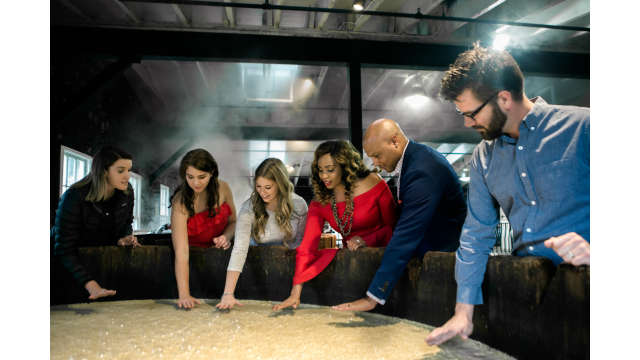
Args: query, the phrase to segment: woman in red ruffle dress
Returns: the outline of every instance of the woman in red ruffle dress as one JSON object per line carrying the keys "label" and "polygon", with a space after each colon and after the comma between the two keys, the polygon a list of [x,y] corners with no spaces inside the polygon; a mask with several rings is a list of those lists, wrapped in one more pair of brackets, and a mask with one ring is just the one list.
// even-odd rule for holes
{"label": "woman in red ruffle dress", "polygon": [[343,243],[350,250],[354,251],[361,247],[385,247],[390,239],[397,219],[396,205],[389,188],[384,180],[366,168],[359,154],[350,142],[342,140],[324,142],[319,145],[314,154],[314,160],[311,166],[314,197],[309,206],[304,236],[301,244],[296,250],[296,264],[291,295],[281,303],[273,307],[274,311],[289,307],[296,308],[299,304],[303,283],[312,279],[325,269],[335,256],[339,249],[318,249],[324,221],[328,221],[332,228],[340,232],[343,238]]}
{"label": "woman in red ruffle dress", "polygon": [[173,209],[171,217],[172,240],[175,253],[175,273],[179,295],[178,308],[191,308],[202,301],[191,297],[189,287],[189,246],[208,247],[214,246],[225,250],[229,249],[235,229],[236,216],[232,193],[228,184],[218,178],[218,167],[216,162],[209,152],[203,149],[196,149],[187,153],[181,161],[179,169],[179,176],[183,180],[172,196],[171,203]]}

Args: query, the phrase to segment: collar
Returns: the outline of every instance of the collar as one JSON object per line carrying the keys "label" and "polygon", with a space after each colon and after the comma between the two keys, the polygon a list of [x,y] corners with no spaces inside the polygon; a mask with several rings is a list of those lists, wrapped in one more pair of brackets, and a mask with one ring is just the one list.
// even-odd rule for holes
{"label": "collar", "polygon": [[407,139],[408,140],[403,150],[402,156],[401,157],[392,173],[391,172],[392,176],[398,175],[399,176],[400,175],[403,163],[403,161],[406,151],[411,140]]}
{"label": "collar", "polygon": [[[523,117],[520,127],[532,128],[537,128],[540,120],[542,117],[543,107],[549,105],[542,97],[538,96],[530,99],[529,100],[535,104],[528,113]],[[516,144],[517,140],[503,134],[500,138],[504,141],[511,144]]]}
{"label": "collar", "polygon": [[543,107],[547,106],[548,104],[542,97],[538,96],[529,100],[535,104],[531,109],[525,116],[523,120],[524,125],[528,127],[533,127],[531,126],[537,127],[539,122],[541,118],[540,114],[541,115],[543,111]]}

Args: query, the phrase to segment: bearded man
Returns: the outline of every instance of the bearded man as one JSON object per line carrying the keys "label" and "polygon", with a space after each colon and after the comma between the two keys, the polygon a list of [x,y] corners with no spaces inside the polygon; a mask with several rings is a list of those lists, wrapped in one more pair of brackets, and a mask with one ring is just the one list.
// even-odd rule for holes
{"label": "bearded man", "polygon": [[468,196],[468,210],[456,255],[455,277],[458,285],[454,316],[442,326],[430,333],[426,340],[431,345],[437,345],[457,335],[467,339],[473,328],[472,318],[474,305],[483,303],[481,288],[489,255],[496,240],[495,229],[499,219],[499,207],[505,213],[513,230],[514,248],[513,254],[519,256],[541,256],[551,259],[556,265],[564,261],[577,266],[590,263],[590,109],[581,107],[550,105],[540,97],[529,99],[524,95],[524,77],[513,57],[505,51],[482,48],[476,44],[474,48],[459,55],[441,81],[441,96],[454,103],[466,126],[476,129],[484,140],[475,148],[470,165],[470,182]]}

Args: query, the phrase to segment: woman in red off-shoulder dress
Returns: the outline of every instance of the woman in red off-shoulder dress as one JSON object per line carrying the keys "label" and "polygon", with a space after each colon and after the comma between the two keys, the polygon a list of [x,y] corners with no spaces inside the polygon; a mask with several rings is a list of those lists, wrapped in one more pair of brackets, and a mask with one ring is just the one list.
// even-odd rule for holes
{"label": "woman in red off-shoulder dress", "polygon": [[397,218],[396,205],[388,186],[378,175],[366,169],[359,154],[349,142],[342,140],[323,142],[315,151],[312,167],[314,199],[309,206],[305,231],[301,245],[296,250],[296,268],[290,297],[274,307],[275,311],[291,306],[295,309],[299,304],[303,283],[312,279],[325,269],[335,256],[339,249],[318,249],[324,221],[328,221],[331,226],[342,234],[343,242],[348,249],[354,251],[363,246],[383,247],[388,244]]}
{"label": "woman in red off-shoulder dress", "polygon": [[191,297],[189,287],[189,246],[208,247],[214,246],[225,250],[229,249],[231,240],[234,234],[236,217],[232,193],[228,184],[218,179],[218,166],[210,153],[203,149],[196,149],[187,153],[180,162],[179,175],[183,182],[176,190],[171,200],[172,211],[171,218],[172,240],[175,253],[175,273],[179,295],[178,307],[191,308],[202,301]]}

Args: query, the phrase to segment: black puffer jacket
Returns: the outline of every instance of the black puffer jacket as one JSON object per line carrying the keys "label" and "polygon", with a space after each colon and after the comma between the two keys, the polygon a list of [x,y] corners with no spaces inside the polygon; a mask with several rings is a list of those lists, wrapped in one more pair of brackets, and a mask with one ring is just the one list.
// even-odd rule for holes
{"label": "black puffer jacket", "polygon": [[71,273],[78,283],[82,286],[93,278],[79,261],[77,248],[85,246],[117,245],[117,240],[132,233],[132,229],[134,198],[133,190],[130,184],[128,194],[116,189],[113,196],[106,201],[96,202],[84,201],[90,189],[90,184],[81,187],[68,189],[61,197],[56,214],[55,223],[50,232],[54,242],[54,254]]}

